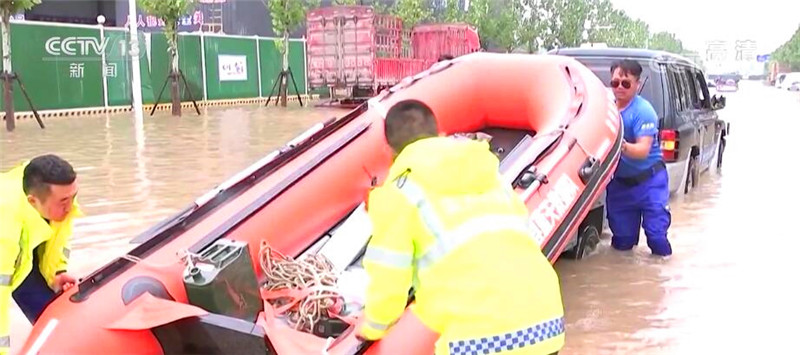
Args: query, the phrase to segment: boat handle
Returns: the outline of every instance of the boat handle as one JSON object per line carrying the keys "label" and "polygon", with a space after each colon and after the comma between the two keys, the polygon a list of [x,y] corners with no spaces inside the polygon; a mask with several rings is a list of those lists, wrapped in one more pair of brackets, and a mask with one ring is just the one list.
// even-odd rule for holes
{"label": "boat handle", "polygon": [[539,172],[535,166],[532,165],[523,170],[514,182],[514,186],[524,188],[522,189],[527,189],[534,183],[538,181],[541,184],[545,184],[549,183],[547,175]]}
{"label": "boat handle", "polygon": [[595,157],[589,156],[578,170],[578,174],[583,184],[587,185],[588,181],[595,175],[598,170],[599,166],[598,161]]}

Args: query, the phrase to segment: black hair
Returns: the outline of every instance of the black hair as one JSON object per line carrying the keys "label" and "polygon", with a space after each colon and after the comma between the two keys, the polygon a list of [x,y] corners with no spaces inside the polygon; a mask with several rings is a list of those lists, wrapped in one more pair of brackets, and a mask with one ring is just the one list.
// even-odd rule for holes
{"label": "black hair", "polygon": [[23,178],[23,190],[26,195],[34,193],[37,197],[44,198],[48,196],[50,191],[50,185],[68,185],[74,182],[76,178],[76,174],[70,164],[62,158],[52,154],[48,154],[33,158],[24,169]]}
{"label": "black hair", "polygon": [[438,62],[441,62],[447,60],[451,60],[455,57],[449,54],[444,54],[439,57]]}
{"label": "black hair", "polygon": [[610,72],[613,73],[618,68],[620,68],[622,74],[626,75],[630,75],[634,76],[637,80],[639,79],[643,70],[641,65],[637,61],[629,59],[624,59],[622,60],[614,61],[611,66]]}
{"label": "black hair", "polygon": [[399,153],[408,145],[419,139],[433,137],[438,135],[438,128],[436,119],[432,111],[427,105],[420,101],[416,100],[404,100],[393,105],[387,113],[384,130],[385,136],[387,141],[394,151]]}

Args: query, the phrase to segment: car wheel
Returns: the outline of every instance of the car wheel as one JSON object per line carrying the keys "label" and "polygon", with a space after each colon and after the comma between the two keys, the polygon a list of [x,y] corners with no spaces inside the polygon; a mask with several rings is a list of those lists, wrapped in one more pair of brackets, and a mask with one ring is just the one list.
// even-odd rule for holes
{"label": "car wheel", "polygon": [[720,138],[720,141],[718,150],[717,165],[717,169],[721,169],[723,159],[723,155],[725,148],[726,142],[724,136]]}
{"label": "car wheel", "polygon": [[698,156],[691,156],[688,163],[688,167],[686,177],[686,181],[684,189],[684,194],[688,194],[690,190],[696,187],[697,178],[699,174],[698,173]]}
{"label": "car wheel", "polygon": [[600,233],[595,225],[588,225],[582,230],[578,236],[577,245],[570,250],[564,251],[563,256],[569,259],[579,260],[588,256],[591,252],[595,250],[600,242]]}

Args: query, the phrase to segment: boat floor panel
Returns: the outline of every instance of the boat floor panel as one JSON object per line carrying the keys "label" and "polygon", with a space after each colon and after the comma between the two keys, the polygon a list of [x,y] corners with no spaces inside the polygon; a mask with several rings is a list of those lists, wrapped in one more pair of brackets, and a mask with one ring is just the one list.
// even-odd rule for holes
{"label": "boat floor panel", "polygon": [[482,132],[492,136],[490,143],[491,150],[496,154],[497,154],[501,162],[502,162],[515,147],[521,143],[526,136],[534,137],[535,133],[531,131],[521,130],[516,129],[498,128],[491,127],[480,130]]}

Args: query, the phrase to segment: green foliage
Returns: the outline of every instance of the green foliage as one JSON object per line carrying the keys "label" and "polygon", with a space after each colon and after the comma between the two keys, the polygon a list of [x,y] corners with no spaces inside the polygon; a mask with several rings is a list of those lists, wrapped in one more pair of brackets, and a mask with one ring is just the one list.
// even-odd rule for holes
{"label": "green foliage", "polygon": [[496,13],[491,16],[489,36],[501,48],[509,52],[519,45],[518,31],[520,26],[520,16],[516,7],[507,5],[498,8]]}
{"label": "green foliage", "polygon": [[[650,33],[649,27],[644,21],[632,18],[622,10],[615,8],[611,0],[471,0],[469,8],[466,12],[459,8],[457,0],[447,0],[444,7],[433,11],[432,0],[399,0],[387,8],[382,1],[362,0],[368,5],[372,5],[377,13],[390,13],[401,18],[406,28],[410,28],[419,23],[429,21],[444,23],[466,22],[477,28],[483,49],[498,48],[509,51],[519,48],[529,53],[536,53],[540,48],[575,47],[587,42],[604,43],[611,47],[653,48],[681,54],[685,52],[682,42],[671,32]],[[349,0],[334,0],[338,3],[349,3]]]}
{"label": "green foliage", "polygon": [[196,5],[196,0],[137,0],[137,5],[142,8],[146,12],[160,18],[165,21],[168,19],[178,19],[183,16]]}
{"label": "green foliage", "polygon": [[478,30],[481,45],[485,50],[491,46],[499,47],[505,51],[511,51],[521,43],[521,39],[519,35],[522,17],[521,15],[522,7],[519,0],[472,0],[469,7],[468,12],[462,15],[463,20],[473,26]]}
{"label": "green foliage", "polygon": [[437,20],[444,23],[451,23],[466,22],[466,13],[463,9],[459,7],[459,1],[455,0],[448,0],[445,5],[444,10],[437,16]]}
{"label": "green foliage", "polygon": [[492,40],[493,33],[491,13],[491,5],[490,7],[491,0],[472,0],[467,13],[465,16],[466,21],[477,29],[479,35],[480,43],[482,48],[487,48],[489,43],[493,43]]}
{"label": "green foliage", "polygon": [[196,6],[196,0],[138,0],[137,5],[143,9],[146,13],[157,17],[164,21],[164,25],[163,30],[168,42],[168,50],[172,60],[172,71],[178,71],[178,63],[175,57],[178,55],[177,34],[178,20]]}
{"label": "green foliage", "polygon": [[536,9],[538,18],[542,19],[543,25],[541,32],[543,46],[548,49],[552,49],[558,47],[572,47],[580,45],[583,42],[585,25],[589,22],[594,10],[595,1],[579,0],[539,0]]}
{"label": "green foliage", "polygon": [[592,3],[584,0],[562,0],[557,2],[560,25],[556,37],[561,46],[578,46],[583,42],[585,25],[589,18],[591,10]]}
{"label": "green foliage", "polygon": [[1,44],[3,55],[3,71],[7,73],[12,72],[11,49],[11,29],[9,20],[11,16],[21,11],[28,10],[41,3],[41,0],[0,0],[0,19],[2,19],[2,32],[3,32]]}
{"label": "green foliage", "polygon": [[612,3],[608,0],[595,0],[590,2],[590,9],[588,19],[587,38],[588,42],[594,43],[599,42],[606,43],[614,41],[614,38],[618,36],[616,28],[618,27],[614,20],[619,20]]}
{"label": "green foliage", "polygon": [[307,1],[299,0],[262,0],[267,6],[271,14],[273,29],[277,35],[292,31],[302,24],[305,19],[305,14],[309,9],[319,5],[319,0],[311,0]]}
{"label": "green foliage", "polygon": [[517,43],[520,46],[528,53],[534,53],[540,48],[540,39],[546,28],[545,23],[536,7],[538,4],[538,0],[520,0],[514,3],[516,13],[518,14]]}
{"label": "green foliage", "polygon": [[377,15],[378,14],[389,14],[390,12],[390,8],[391,8],[388,4],[378,1],[376,1],[372,4],[371,5]]}
{"label": "green foliage", "polygon": [[652,35],[650,37],[648,48],[656,50],[661,50],[677,54],[681,54],[684,53],[684,50],[682,42],[676,38],[675,34],[668,32],[662,31],[664,32],[659,32]]}
{"label": "green foliage", "polygon": [[177,30],[178,20],[196,6],[196,0],[138,0],[137,5],[143,9],[147,13],[163,20],[165,24],[164,30],[168,37]]}
{"label": "green foliage", "polygon": [[610,27],[598,31],[594,39],[598,42],[602,42],[614,47],[626,47],[645,48],[650,35],[648,25],[644,22],[640,20],[630,18],[624,11],[615,9],[603,17],[603,25]]}
{"label": "green foliage", "polygon": [[335,5],[357,5],[359,4],[359,0],[333,0],[332,4]]}
{"label": "green foliage", "polygon": [[36,5],[40,4],[42,0],[0,0],[0,12],[5,20],[12,15],[20,11],[29,10]]}
{"label": "green foliage", "polygon": [[791,38],[772,53],[771,59],[780,63],[784,63],[790,66],[791,70],[800,69],[800,25]]}
{"label": "green foliage", "polygon": [[403,22],[403,25],[407,30],[422,22],[432,18],[433,12],[426,0],[398,0],[393,7],[390,8],[390,13],[400,18]]}

